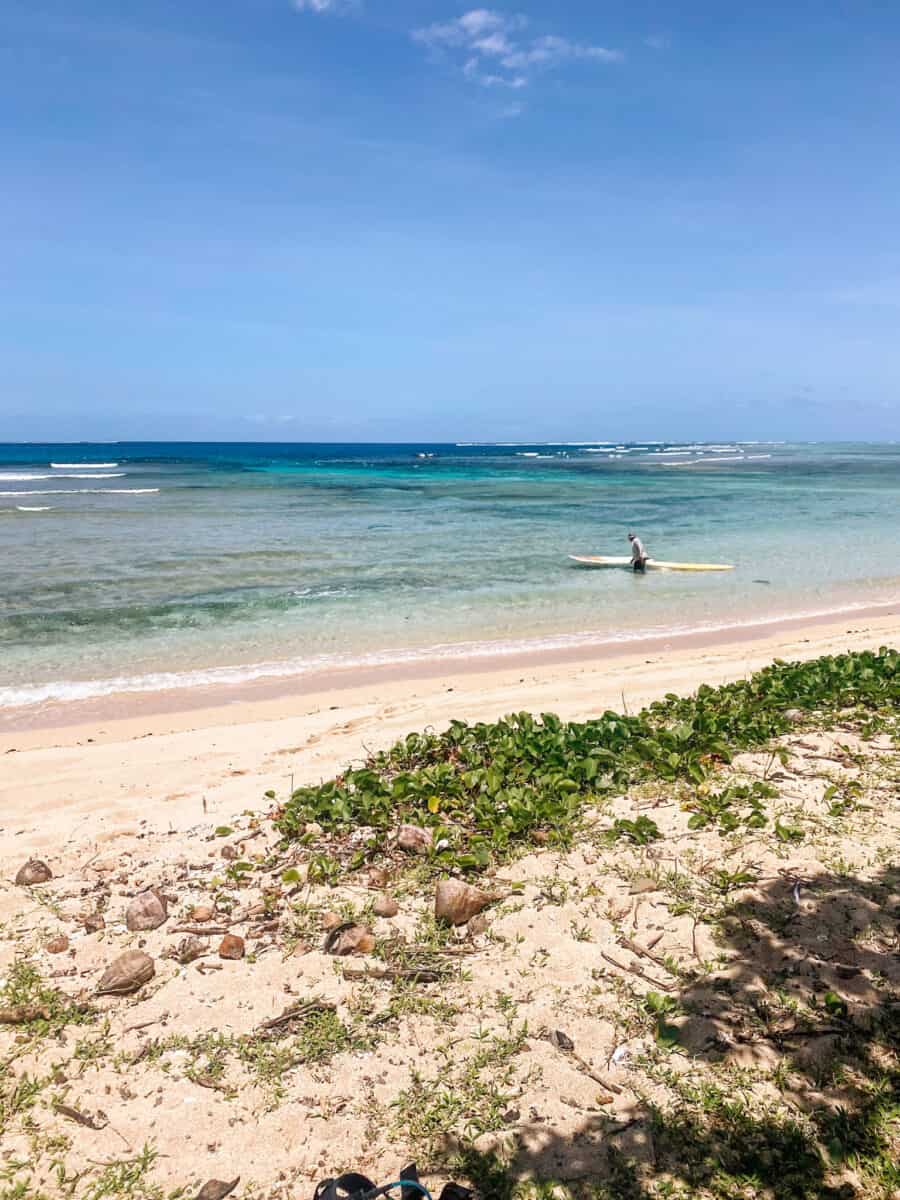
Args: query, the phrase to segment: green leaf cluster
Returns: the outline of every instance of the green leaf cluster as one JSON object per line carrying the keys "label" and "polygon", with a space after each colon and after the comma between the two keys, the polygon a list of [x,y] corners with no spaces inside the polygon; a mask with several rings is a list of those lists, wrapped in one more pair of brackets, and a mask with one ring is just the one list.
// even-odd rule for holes
{"label": "green leaf cluster", "polygon": [[[365,765],[318,786],[298,788],[280,812],[276,825],[287,839],[301,839],[310,821],[333,833],[367,826],[382,837],[400,822],[431,827],[434,845],[432,859],[479,871],[543,830],[543,841],[567,842],[585,805],[645,780],[704,783],[716,766],[742,751],[760,748],[788,730],[798,718],[819,719],[848,708],[863,713],[895,709],[900,701],[900,652],[887,648],[797,663],[778,662],[747,679],[715,688],[704,686],[686,699],[671,695],[633,716],[609,712],[587,722],[565,722],[552,714],[517,713],[492,723],[453,722],[444,733],[412,733],[387,751],[371,756]],[[694,816],[725,829],[732,822],[760,824],[762,792],[740,795],[733,789],[719,794],[717,812],[698,804]],[[778,836],[793,835],[783,826]]]}

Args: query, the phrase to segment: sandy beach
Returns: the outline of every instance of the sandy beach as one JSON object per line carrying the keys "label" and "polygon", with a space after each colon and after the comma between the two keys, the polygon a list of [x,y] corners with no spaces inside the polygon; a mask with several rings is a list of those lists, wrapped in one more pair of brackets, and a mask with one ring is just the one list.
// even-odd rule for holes
{"label": "sandy beach", "polygon": [[[57,1168],[106,1194],[152,1197],[212,1180],[234,1180],[238,1198],[309,1196],[317,1179],[348,1168],[385,1178],[412,1155],[440,1178],[465,1161],[472,1179],[499,1155],[518,1179],[552,1176],[576,1185],[614,1173],[617,1154],[646,1165],[648,1146],[641,1097],[670,1095],[640,1056],[654,1051],[646,1026],[647,996],[668,996],[667,970],[686,989],[680,1037],[700,1054],[713,1044],[731,1047],[718,1067],[756,1080],[755,1106],[778,1097],[771,1080],[789,1059],[806,1089],[816,1060],[775,1053],[769,1043],[731,1038],[734,1020],[701,982],[712,967],[751,992],[791,955],[863,1013],[899,982],[882,916],[898,903],[887,871],[900,829],[895,790],[896,754],[884,738],[867,746],[837,731],[788,739],[783,778],[793,782],[784,810],[810,830],[803,845],[735,841],[723,861],[723,841],[714,831],[685,834],[675,787],[616,798],[601,820],[649,809],[669,843],[613,848],[591,833],[569,851],[538,849],[497,872],[486,886],[507,899],[484,921],[436,943],[430,891],[403,874],[312,883],[308,854],[283,853],[269,815],[296,785],[319,782],[412,730],[526,710],[584,719],[610,709],[636,712],[649,700],[745,676],[776,659],[800,659],[900,643],[900,612],[771,630],[737,642],[682,643],[574,662],[483,665],[412,678],[373,677],[302,695],[259,696],[199,707],[121,699],[90,719],[5,731],[0,746],[0,978],[52,1014],[60,1003],[77,1005],[50,1037],[0,1026],[0,1047],[13,1089],[38,1081],[24,1117],[7,1096],[1,1167],[47,1196],[65,1195]],[[809,908],[799,949],[776,937],[754,975],[738,951],[725,949],[715,906],[675,904],[666,890],[673,862],[678,895],[707,896],[705,877],[725,861],[753,902]],[[318,948],[324,931],[345,920],[364,921],[384,947],[400,939],[451,964],[428,986],[391,984],[378,960],[339,960]],[[820,815],[836,769],[878,799],[879,822],[858,814],[832,829]],[[152,956],[155,976],[133,996],[93,996],[102,972],[129,948]],[[144,933],[126,929],[125,909],[150,889],[167,902],[168,921]],[[53,879],[30,889],[11,882],[32,857],[48,863]],[[732,768],[741,779],[765,778],[773,759],[749,754]],[[840,924],[851,919],[867,932],[866,950],[854,951]],[[231,962],[218,949],[223,934],[240,930],[240,959]],[[843,1104],[842,1085],[818,1082],[814,1097]],[[827,930],[812,910],[837,887]],[[835,863],[858,874],[851,886],[834,883]],[[280,1019],[297,1004],[312,1004],[313,1017]],[[623,965],[623,945],[648,957]],[[833,967],[852,958],[850,983]],[[228,869],[240,858],[248,874]]]}
{"label": "sandy beach", "polygon": [[636,711],[652,699],[746,676],[777,658],[801,659],[900,642],[900,607],[896,611],[852,614],[817,621],[741,630],[737,641],[726,633],[602,649],[593,657],[583,649],[549,660],[472,660],[455,664],[420,665],[412,674],[398,668],[304,682],[302,690],[274,681],[207,697],[198,688],[189,693],[114,697],[92,704],[58,706],[45,726],[30,710],[21,710],[20,729],[0,729],[0,810],[3,814],[0,858],[6,871],[13,857],[57,846],[60,839],[85,838],[134,828],[139,821],[180,831],[203,813],[225,816],[259,805],[267,789],[284,797],[291,786],[326,779],[370,750],[384,748],[411,730],[444,726],[452,720],[482,721],[515,711],[554,712],[566,719],[584,719],[610,709]]}

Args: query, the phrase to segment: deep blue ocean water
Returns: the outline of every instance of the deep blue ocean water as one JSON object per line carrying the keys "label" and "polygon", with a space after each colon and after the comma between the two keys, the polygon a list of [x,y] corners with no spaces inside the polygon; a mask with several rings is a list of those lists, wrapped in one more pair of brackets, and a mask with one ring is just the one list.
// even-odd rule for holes
{"label": "deep blue ocean water", "polygon": [[[200,444],[0,445],[0,551],[5,568],[0,593],[0,706],[270,674],[300,673],[316,666],[441,653],[462,645],[477,653],[494,644],[550,644],[577,636],[622,639],[660,630],[726,626],[799,612],[817,612],[900,597],[900,445],[614,445],[595,442],[577,445],[370,445]],[[637,529],[651,554],[663,559],[735,563],[735,571],[721,575],[654,574],[638,579],[623,571],[587,572],[570,566],[567,553],[628,554],[627,530]]]}

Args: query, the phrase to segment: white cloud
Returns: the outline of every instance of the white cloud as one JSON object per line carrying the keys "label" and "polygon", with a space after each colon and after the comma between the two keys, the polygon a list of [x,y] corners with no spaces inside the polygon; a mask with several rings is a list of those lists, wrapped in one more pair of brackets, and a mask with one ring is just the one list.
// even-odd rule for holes
{"label": "white cloud", "polygon": [[[456,19],[414,30],[412,34],[414,40],[430,49],[451,54],[455,51],[461,56],[460,68],[466,77],[486,87],[503,87],[518,89],[527,86],[531,73],[558,67],[567,62],[612,63],[622,61],[623,53],[605,47],[577,42],[557,35],[529,36],[526,32],[528,20],[524,15],[503,13],[493,9],[472,9]],[[319,4],[330,0],[313,0]]]}
{"label": "white cloud", "polygon": [[353,5],[347,0],[293,0],[293,7],[301,12],[306,11],[319,14],[344,12]]}

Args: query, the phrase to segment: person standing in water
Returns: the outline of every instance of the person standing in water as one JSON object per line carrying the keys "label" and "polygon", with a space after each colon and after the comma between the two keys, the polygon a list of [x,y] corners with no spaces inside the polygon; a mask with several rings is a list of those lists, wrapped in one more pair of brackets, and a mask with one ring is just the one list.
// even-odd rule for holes
{"label": "person standing in water", "polygon": [[639,537],[634,533],[628,533],[628,539],[631,545],[631,563],[633,571],[638,572],[644,572],[648,556]]}

